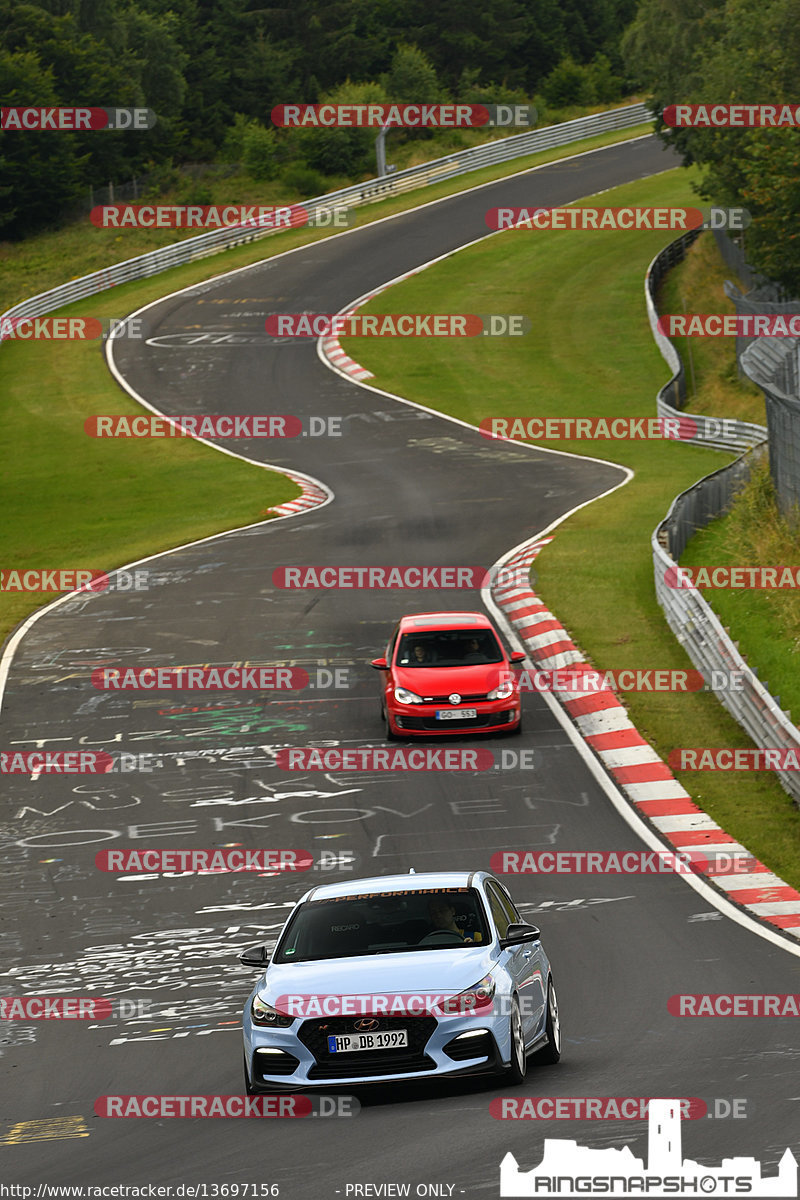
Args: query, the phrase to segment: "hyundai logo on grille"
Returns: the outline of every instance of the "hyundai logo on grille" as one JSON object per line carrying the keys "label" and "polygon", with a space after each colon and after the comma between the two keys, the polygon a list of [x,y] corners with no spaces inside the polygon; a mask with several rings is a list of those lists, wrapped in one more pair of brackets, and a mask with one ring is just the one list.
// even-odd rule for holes
{"label": "hyundai logo on grille", "polygon": [[460,694],[456,693],[451,693],[448,698],[450,703],[455,704],[460,703],[462,698]]}
{"label": "hyundai logo on grille", "polygon": [[378,1028],[380,1023],[378,1019],[374,1018],[365,1018],[357,1020],[354,1024],[354,1030],[361,1032],[366,1032],[374,1030]]}

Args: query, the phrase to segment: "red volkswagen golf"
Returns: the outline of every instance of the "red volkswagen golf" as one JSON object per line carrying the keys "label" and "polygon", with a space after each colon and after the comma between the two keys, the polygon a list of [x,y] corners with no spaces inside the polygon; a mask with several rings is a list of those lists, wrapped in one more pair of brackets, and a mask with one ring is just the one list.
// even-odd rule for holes
{"label": "red volkswagen golf", "polygon": [[470,731],[519,733],[521,726],[521,709],[517,679],[510,668],[526,658],[520,650],[507,654],[492,622],[481,612],[437,612],[403,616],[393,631],[384,657],[372,660],[371,665],[382,673],[381,709],[389,740],[410,736],[452,735]]}

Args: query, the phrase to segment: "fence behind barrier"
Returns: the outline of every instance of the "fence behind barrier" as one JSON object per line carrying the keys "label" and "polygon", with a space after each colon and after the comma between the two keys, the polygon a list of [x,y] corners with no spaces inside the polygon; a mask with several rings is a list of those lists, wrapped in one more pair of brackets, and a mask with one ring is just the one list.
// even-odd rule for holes
{"label": "fence behind barrier", "polygon": [[[757,424],[727,421],[725,434],[712,438],[702,437],[702,429],[696,441],[722,449],[750,451],[706,477],[676,497],[667,515],[651,536],[656,595],[672,630],[698,670],[710,681],[714,672],[741,672],[743,691],[713,688],[716,697],[759,747],[794,749],[800,751],[800,732],[747,663],[698,589],[669,587],[668,580],[692,535],[727,510],[737,489],[746,481],[755,458],[766,453],[767,429]],[[681,260],[700,231],[690,231],[655,257],[646,276],[646,294],[653,335],[674,375],[659,391],[657,402],[659,416],[677,416],[686,396],[684,369],[672,342],[657,331],[656,289],[666,270]],[[800,773],[793,771],[774,772],[795,803],[800,807]],[[712,419],[688,413],[700,424]]]}
{"label": "fence behind barrier", "polygon": [[737,420],[726,420],[723,432],[719,430],[719,420],[699,414],[683,412],[686,401],[686,386],[685,371],[679,355],[669,338],[658,330],[658,313],[655,300],[659,284],[667,271],[683,259],[688,249],[703,231],[696,229],[687,232],[671,243],[655,256],[648,268],[645,279],[645,296],[652,334],[661,353],[673,373],[671,379],[659,389],[656,402],[657,414],[659,418],[677,418],[682,414],[695,422],[696,434],[685,440],[719,449],[741,451],[761,443],[767,436],[767,429],[761,425]]}
{"label": "fence behind barrier", "polygon": [[[676,498],[663,522],[655,529],[652,540],[656,595],[670,627],[698,670],[710,681],[714,672],[741,672],[742,691],[712,688],[720,702],[759,747],[790,749],[800,752],[800,730],[747,664],[709,605],[697,589],[669,587],[667,573],[675,564],[691,535],[727,507],[736,489],[747,478],[753,454],[763,453],[763,449],[753,451],[702,480]],[[800,771],[775,771],[785,790],[800,807]]]}

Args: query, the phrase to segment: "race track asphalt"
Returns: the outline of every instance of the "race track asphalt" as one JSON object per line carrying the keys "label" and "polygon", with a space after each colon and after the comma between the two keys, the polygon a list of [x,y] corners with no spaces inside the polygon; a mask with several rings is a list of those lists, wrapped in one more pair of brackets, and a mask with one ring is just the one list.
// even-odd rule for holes
{"label": "race track asphalt", "polygon": [[[158,756],[159,767],[91,780],[8,777],[2,808],[0,902],[5,995],[84,993],[143,1001],[141,1015],[96,1024],[32,1022],[3,1025],[3,1116],[20,1134],[0,1141],[0,1181],[63,1184],[277,1183],[285,1200],[354,1196],[359,1184],[453,1185],[453,1196],[499,1195],[499,1162],[510,1149],[524,1170],[538,1164],[545,1135],[647,1155],[645,1122],[496,1122],[488,1108],[496,1095],[744,1098],[747,1118],[683,1123],[684,1153],[715,1165],[734,1154],[755,1155],[769,1175],[797,1132],[797,1040],[790,1019],[681,1020],[668,1014],[667,998],[679,992],[800,992],[797,958],[722,917],[680,879],[670,876],[510,878],[509,885],[526,917],[540,925],[559,988],[565,1037],[562,1063],[530,1071],[522,1087],[465,1080],[358,1090],[358,1117],[279,1122],[104,1119],[93,1115],[95,1098],[108,1094],[229,1094],[242,1092],[240,1012],[254,975],[235,956],[244,945],[275,937],[290,905],[312,881],[348,877],[335,869],[275,877],[244,875],[120,878],[95,870],[94,855],[101,849],[290,846],[353,856],[352,875],[488,866],[491,853],[502,848],[641,849],[540,697],[527,694],[522,737],[485,743],[496,751],[533,749],[534,769],[470,774],[293,773],[276,768],[276,748],[310,744],[383,745],[371,658],[382,652],[393,621],[404,609],[481,608],[478,592],[286,591],[273,585],[273,570],[289,565],[492,564],[508,549],[623,478],[615,466],[487,442],[475,431],[360,388],[322,365],[313,343],[279,342],[262,332],[268,312],[333,312],[385,281],[487,234],[483,213],[494,204],[560,205],[675,165],[652,137],[608,148],[436,203],[170,296],[146,310],[147,343],[116,341],[115,363],[130,387],[164,413],[285,413],[343,416],[344,436],[222,443],[250,458],[309,473],[333,489],[334,501],[318,511],[218,537],[150,560],[148,590],[87,596],[56,607],[32,625],[13,658],[2,703],[3,746],[11,749],[103,749]],[[274,698],[266,694],[101,692],[91,686],[97,665],[210,665],[235,663],[302,666],[312,672],[343,668],[349,685]]]}

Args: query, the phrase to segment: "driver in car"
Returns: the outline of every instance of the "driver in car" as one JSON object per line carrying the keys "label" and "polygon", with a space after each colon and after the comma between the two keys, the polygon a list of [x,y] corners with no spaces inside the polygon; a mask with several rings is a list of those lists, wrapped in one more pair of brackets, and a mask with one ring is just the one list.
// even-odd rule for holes
{"label": "driver in car", "polygon": [[485,656],[482,650],[478,638],[474,637],[468,641],[463,658],[465,663],[483,663],[485,660]]}
{"label": "driver in car", "polygon": [[451,902],[444,896],[432,898],[428,903],[428,910],[433,929],[433,931],[447,931],[453,933],[466,942],[472,942],[472,937],[465,937],[463,930],[459,927],[455,920],[455,909]]}

